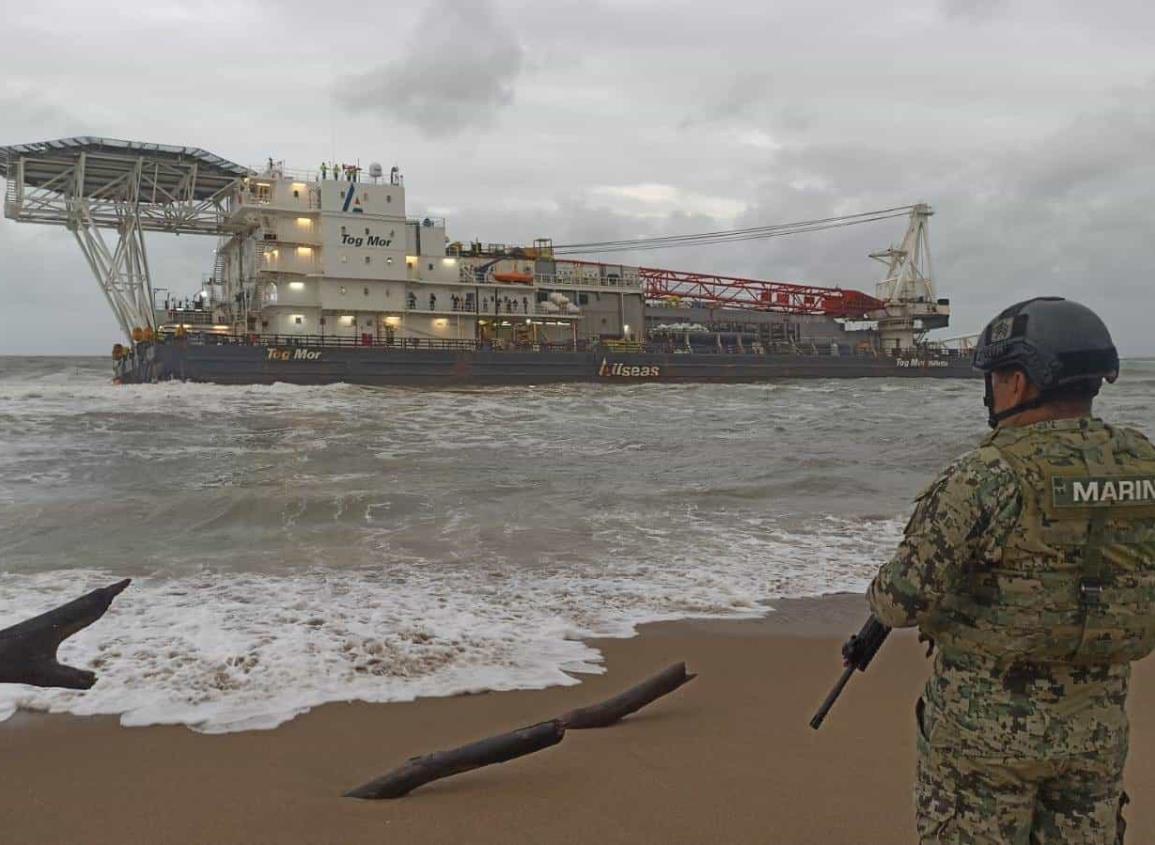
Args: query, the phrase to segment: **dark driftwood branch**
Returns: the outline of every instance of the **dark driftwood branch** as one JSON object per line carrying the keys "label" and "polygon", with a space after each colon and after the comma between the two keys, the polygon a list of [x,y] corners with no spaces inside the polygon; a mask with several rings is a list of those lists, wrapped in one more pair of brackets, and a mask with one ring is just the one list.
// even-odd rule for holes
{"label": "dark driftwood branch", "polygon": [[74,689],[88,689],[96,682],[95,673],[61,664],[57,661],[57,650],[62,641],[96,621],[105,613],[114,598],[130,584],[130,578],[106,587],[101,588],[38,616],[0,631],[0,683],[22,683],[45,687],[60,687]]}
{"label": "dark driftwood branch", "polygon": [[454,749],[411,758],[398,769],[345,793],[345,797],[368,799],[396,798],[404,796],[414,789],[429,782],[485,766],[505,762],[556,745],[564,738],[565,728],[561,721],[553,720],[489,738]]}
{"label": "dark driftwood branch", "polygon": [[488,765],[504,762],[555,745],[561,741],[567,729],[578,729],[604,727],[614,723],[692,680],[696,675],[687,673],[684,662],[673,665],[626,691],[602,703],[571,711],[554,720],[486,739],[455,749],[412,758],[400,767],[385,775],[345,793],[345,797],[368,799],[398,798],[429,782]]}
{"label": "dark driftwood branch", "polygon": [[675,664],[620,694],[601,703],[571,711],[558,718],[568,729],[581,729],[607,727],[692,680],[697,675],[687,674],[684,662]]}

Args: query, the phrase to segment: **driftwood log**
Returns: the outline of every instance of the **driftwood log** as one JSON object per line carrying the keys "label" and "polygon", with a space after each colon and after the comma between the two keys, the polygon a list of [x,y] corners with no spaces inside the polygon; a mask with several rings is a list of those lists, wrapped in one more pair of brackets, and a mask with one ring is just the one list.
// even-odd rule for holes
{"label": "driftwood log", "polygon": [[601,703],[573,710],[559,717],[567,729],[584,729],[605,727],[613,724],[651,703],[655,700],[677,689],[694,678],[696,674],[687,674],[684,662],[679,662],[620,694]]}
{"label": "driftwood log", "polygon": [[505,762],[558,744],[564,737],[565,727],[559,720],[553,720],[482,740],[454,749],[411,758],[402,766],[383,776],[345,793],[345,797],[368,799],[398,798],[429,782],[489,765]]}
{"label": "driftwood log", "polygon": [[97,676],[92,672],[61,664],[57,659],[57,650],[62,641],[96,621],[106,612],[113,599],[131,583],[129,578],[99,589],[38,616],[0,631],[0,683],[21,683],[44,687],[57,687],[82,690],[90,688],[95,682]]}
{"label": "driftwood log", "polygon": [[454,749],[412,758],[400,767],[377,779],[344,793],[345,797],[368,799],[388,799],[402,797],[423,784],[488,765],[500,763],[550,747],[560,742],[568,729],[596,728],[609,726],[692,680],[697,675],[686,673],[685,663],[677,663],[618,695],[601,703],[571,711],[554,720],[489,738]]}

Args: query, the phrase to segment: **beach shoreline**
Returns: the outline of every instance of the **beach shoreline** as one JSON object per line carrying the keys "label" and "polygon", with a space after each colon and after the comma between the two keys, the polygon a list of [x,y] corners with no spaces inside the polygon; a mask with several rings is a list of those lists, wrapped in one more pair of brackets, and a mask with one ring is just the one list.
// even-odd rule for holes
{"label": "beach shoreline", "polygon": [[[642,626],[635,638],[591,641],[604,654],[605,675],[582,675],[577,686],[425,699],[396,704],[327,704],[272,730],[206,735],[178,726],[122,728],[115,717],[81,717],[20,713],[0,726],[0,829],[5,843],[45,842],[122,843],[587,843],[905,843],[914,841],[911,789],[914,763],[913,706],[930,666],[910,631],[892,637],[866,674],[857,674],[819,733],[806,724],[840,672],[838,646],[866,617],[862,595],[772,601],[772,611],[760,619],[668,621]],[[402,800],[369,802],[341,798],[341,793],[398,765],[411,755],[440,750],[542,720],[608,697],[680,659],[700,678],[608,730],[572,731],[560,745],[529,757],[428,785]],[[1155,807],[1143,799],[1155,792],[1155,660],[1137,664],[1130,708],[1133,732],[1126,788],[1136,800],[1128,810],[1130,842],[1155,841]]]}

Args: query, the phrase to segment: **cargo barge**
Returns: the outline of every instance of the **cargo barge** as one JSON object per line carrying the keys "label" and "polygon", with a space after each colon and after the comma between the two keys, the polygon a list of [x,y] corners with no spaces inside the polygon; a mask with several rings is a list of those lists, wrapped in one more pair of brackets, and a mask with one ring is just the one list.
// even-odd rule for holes
{"label": "cargo barge", "polygon": [[585,349],[507,350],[448,344],[430,344],[320,345],[294,339],[247,342],[192,335],[166,342],[138,344],[133,353],[116,361],[116,378],[123,383],[146,383],[172,379],[229,384],[337,384],[430,386],[530,384],[589,381],[612,383],[635,382],[749,382],[804,378],[919,377],[956,378],[973,376],[969,357],[956,355],[925,357],[908,356],[824,355],[808,353],[681,353],[656,350],[624,350],[615,346]]}
{"label": "cargo barge", "polygon": [[[900,244],[873,256],[887,267],[874,293],[590,261],[583,254],[627,249],[644,242],[556,245],[544,238],[522,246],[451,240],[444,219],[406,215],[406,189],[400,170],[325,162],[314,172],[291,171],[271,160],[262,168],[245,168],[200,149],[96,138],[71,139],[0,148],[0,174],[6,178],[5,215],[13,220],[69,226],[116,316],[125,339],[113,347],[114,377],[125,384],[175,379],[238,384],[261,383],[405,385],[518,384],[582,381],[621,382],[758,381],[788,378],[973,377],[966,348],[928,341],[928,333],[949,324],[949,300],[938,298],[931,273],[925,204],[790,225],[802,231],[905,216],[909,225]],[[145,231],[215,236],[213,266],[186,297],[152,285],[144,244]],[[113,248],[104,239],[111,229],[118,240]]]}

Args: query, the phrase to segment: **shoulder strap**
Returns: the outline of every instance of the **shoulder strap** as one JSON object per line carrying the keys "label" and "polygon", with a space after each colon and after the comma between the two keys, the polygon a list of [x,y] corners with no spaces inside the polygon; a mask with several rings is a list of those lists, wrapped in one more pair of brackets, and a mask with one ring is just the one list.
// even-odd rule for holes
{"label": "shoulder strap", "polygon": [[[1082,577],[1080,581],[1080,599],[1084,607],[1097,605],[1104,581],[1107,574],[1103,563],[1103,543],[1106,524],[1111,509],[1105,508],[1093,509],[1089,517],[1087,535],[1082,557]],[[1111,436],[1105,448],[1098,449],[1093,452],[1090,444],[1084,449],[1083,456],[1088,469],[1093,473],[1106,471],[1110,473],[1117,471],[1119,466],[1114,453],[1115,436]]]}

